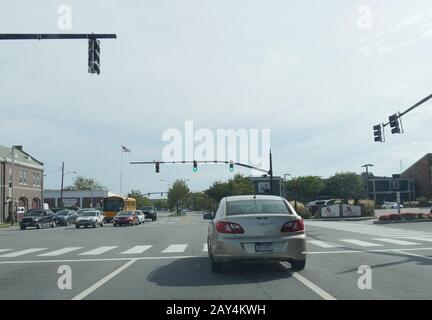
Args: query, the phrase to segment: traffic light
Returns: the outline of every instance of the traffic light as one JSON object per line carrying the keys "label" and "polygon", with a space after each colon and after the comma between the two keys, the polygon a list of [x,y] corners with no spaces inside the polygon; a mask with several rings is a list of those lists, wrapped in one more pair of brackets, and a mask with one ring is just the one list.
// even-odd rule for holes
{"label": "traffic light", "polygon": [[88,41],[88,72],[92,74],[96,73],[100,75],[100,41],[95,38],[90,38]]}
{"label": "traffic light", "polygon": [[90,73],[94,73],[93,68],[94,56],[93,41],[94,40],[90,39],[88,41],[88,72]]}
{"label": "traffic light", "polygon": [[193,163],[193,172],[197,172],[198,168],[197,170],[197,161],[194,160]]}
{"label": "traffic light", "polygon": [[392,128],[391,131],[392,134],[399,133],[397,134],[401,133],[400,126],[397,114],[392,114],[394,115],[389,116],[389,120],[391,128]]}
{"label": "traffic light", "polygon": [[93,59],[94,57],[93,65],[93,69],[99,76],[100,72],[100,41],[96,39],[93,39]]}
{"label": "traffic light", "polygon": [[229,171],[232,172],[234,171],[234,165],[235,164],[231,163],[229,165]]}
{"label": "traffic light", "polygon": [[380,125],[375,125],[374,127],[373,125],[374,135],[374,141],[377,142],[383,142],[382,130],[382,126]]}
{"label": "traffic light", "polygon": [[155,166],[156,173],[159,173],[160,169],[160,165],[158,161],[157,163],[156,161]]}

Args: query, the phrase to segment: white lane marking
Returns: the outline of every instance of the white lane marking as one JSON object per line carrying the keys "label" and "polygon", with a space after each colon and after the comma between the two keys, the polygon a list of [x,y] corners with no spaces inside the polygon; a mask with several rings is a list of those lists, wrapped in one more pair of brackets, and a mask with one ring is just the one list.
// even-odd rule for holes
{"label": "white lane marking", "polygon": [[0,249],[0,253],[1,252],[11,251],[13,249]]}
{"label": "white lane marking", "polygon": [[429,260],[432,260],[432,257],[416,254],[408,252],[404,252],[407,250],[404,249],[402,250],[396,250],[395,252],[401,253],[406,255],[413,256]]}
{"label": "white lane marking", "polygon": [[57,256],[74,251],[81,249],[83,247],[67,247],[69,248],[65,248],[49,252],[37,255],[40,256]]}
{"label": "white lane marking", "polygon": [[120,253],[122,254],[139,254],[144,252],[152,247],[152,245],[137,245],[139,246],[135,246],[123,252]]}
{"label": "white lane marking", "polygon": [[[325,300],[337,300],[337,299],[327,292],[310,281],[301,275],[293,271],[292,276],[295,278],[299,281],[304,285],[310,289],[315,293]],[[286,264],[282,262],[281,265],[282,265],[289,270],[289,268]]]}
{"label": "white lane marking", "polygon": [[432,238],[416,237],[407,237],[403,239],[415,240],[416,241],[428,242],[432,242]]}
{"label": "white lane marking", "polygon": [[205,243],[203,245],[203,252],[208,252],[208,245],[209,244]]}
{"label": "white lane marking", "polygon": [[87,289],[72,298],[72,300],[81,300],[96,290],[104,284],[126,269],[131,265],[137,261],[137,259],[133,259],[118,268],[97,282]]}
{"label": "white lane marking", "polygon": [[332,248],[336,247],[335,245],[319,240],[308,240],[307,242],[323,248]]}
{"label": "white lane marking", "polygon": [[[208,256],[200,255],[189,256],[183,255],[177,255],[175,256],[154,256],[150,257],[126,258],[98,258],[76,259],[61,259],[39,260],[21,260],[0,261],[0,265],[5,264],[22,264],[45,263],[57,263],[80,262],[95,262],[118,261],[130,261],[131,259],[138,260],[157,260],[178,259],[199,258],[203,258]],[[358,250],[345,250],[323,251],[307,252],[308,255],[321,254],[342,254],[357,253],[361,254],[387,252],[397,252],[401,250],[405,252],[416,251],[421,251],[432,250],[432,247],[423,247],[425,248],[384,249]]]}
{"label": "white lane marking", "polygon": [[114,249],[118,247],[119,246],[101,246],[101,247],[82,253],[78,254],[81,255],[98,255]]}
{"label": "white lane marking", "polygon": [[367,247],[378,246],[382,246],[381,244],[373,243],[365,241],[353,239],[341,239],[341,241],[360,246]]}
{"label": "white lane marking", "polygon": [[388,238],[376,238],[372,240],[380,241],[393,244],[402,245],[421,245],[418,243],[416,243],[408,241],[394,239]]}
{"label": "white lane marking", "polygon": [[175,253],[184,252],[186,249],[188,245],[186,244],[176,244],[172,245],[169,245],[166,249],[161,252],[163,253]]}
{"label": "white lane marking", "polygon": [[32,249],[28,249],[14,252],[6,254],[0,255],[0,257],[5,258],[15,257],[27,254],[32,253],[43,250],[45,250],[48,248],[30,248]]}

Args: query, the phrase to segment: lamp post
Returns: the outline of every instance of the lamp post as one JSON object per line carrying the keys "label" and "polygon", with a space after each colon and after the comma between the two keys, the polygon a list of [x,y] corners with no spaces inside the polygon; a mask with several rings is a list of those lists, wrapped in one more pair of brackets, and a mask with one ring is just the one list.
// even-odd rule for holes
{"label": "lamp post", "polygon": [[369,199],[369,174],[368,167],[371,167],[375,165],[371,164],[366,164],[361,166],[366,168],[366,176],[367,192],[367,199]]}
{"label": "lamp post", "polygon": [[78,173],[75,171],[70,171],[65,173],[64,170],[64,162],[62,162],[62,171],[61,182],[60,199],[62,207],[64,207],[63,200],[63,196],[64,180],[64,176],[71,173],[76,174]]}

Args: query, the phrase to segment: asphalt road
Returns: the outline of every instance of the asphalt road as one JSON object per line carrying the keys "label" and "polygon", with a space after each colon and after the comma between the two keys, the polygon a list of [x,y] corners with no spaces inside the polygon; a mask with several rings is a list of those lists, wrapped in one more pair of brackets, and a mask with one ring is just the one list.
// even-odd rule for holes
{"label": "asphalt road", "polygon": [[[207,223],[200,214],[188,214],[187,216],[173,217],[161,216],[154,222],[148,220],[140,226],[113,228],[111,224],[95,229],[76,229],[72,226],[23,231],[12,229],[0,230],[0,299],[227,299],[431,299],[432,278],[430,274],[432,259],[432,223],[412,223],[389,225],[373,225],[371,221],[342,222],[324,221],[307,221],[308,256],[305,270],[293,274],[287,266],[279,263],[241,264],[232,265],[221,274],[212,274],[205,245],[207,228]],[[371,289],[359,289],[358,282],[362,274],[358,273],[359,267],[365,265],[371,268]],[[71,288],[59,289],[59,278],[66,276],[58,271],[61,266],[71,271]]]}

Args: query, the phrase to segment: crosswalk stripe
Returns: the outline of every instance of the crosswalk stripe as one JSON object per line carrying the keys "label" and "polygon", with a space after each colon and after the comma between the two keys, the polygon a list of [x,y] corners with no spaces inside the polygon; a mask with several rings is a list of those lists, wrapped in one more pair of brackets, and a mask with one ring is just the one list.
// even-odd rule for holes
{"label": "crosswalk stripe", "polygon": [[8,258],[15,257],[27,254],[32,253],[39,251],[46,250],[46,248],[30,248],[32,249],[27,249],[14,252],[13,252],[6,254],[0,255],[0,257]]}
{"label": "crosswalk stripe", "polygon": [[119,246],[101,246],[101,247],[82,253],[78,254],[81,255],[99,255],[106,252],[114,249],[118,247]]}
{"label": "crosswalk stripe", "polygon": [[125,251],[121,252],[121,254],[139,254],[144,252],[152,247],[152,245],[137,245],[139,246],[135,246]]}
{"label": "crosswalk stripe", "polygon": [[208,252],[208,245],[209,244],[205,243],[203,245],[203,252]]}
{"label": "crosswalk stripe", "polygon": [[381,244],[373,243],[365,241],[352,239],[341,239],[341,241],[365,247],[379,246],[383,246]]}
{"label": "crosswalk stripe", "polygon": [[402,237],[405,239],[413,240],[417,241],[428,242],[432,242],[432,238],[418,237]]}
{"label": "crosswalk stripe", "polygon": [[13,249],[0,249],[0,252],[4,252],[12,250]]}
{"label": "crosswalk stripe", "polygon": [[307,242],[323,248],[332,248],[337,246],[320,240],[308,240]]}
{"label": "crosswalk stripe", "polygon": [[173,245],[169,245],[166,249],[161,252],[163,253],[175,253],[184,252],[188,245],[186,244],[175,244]]}
{"label": "crosswalk stripe", "polygon": [[69,248],[65,248],[49,252],[37,255],[40,256],[57,256],[74,251],[81,249],[83,247],[67,247]]}
{"label": "crosswalk stripe", "polygon": [[380,241],[393,244],[402,245],[419,245],[419,243],[412,242],[408,241],[394,239],[386,238],[376,238],[372,240]]}

